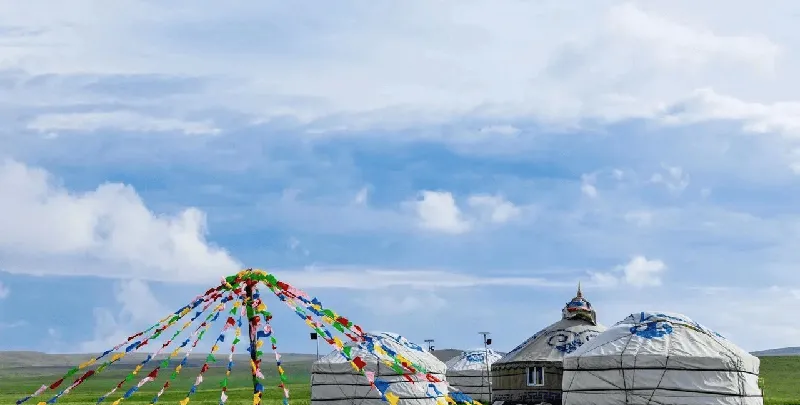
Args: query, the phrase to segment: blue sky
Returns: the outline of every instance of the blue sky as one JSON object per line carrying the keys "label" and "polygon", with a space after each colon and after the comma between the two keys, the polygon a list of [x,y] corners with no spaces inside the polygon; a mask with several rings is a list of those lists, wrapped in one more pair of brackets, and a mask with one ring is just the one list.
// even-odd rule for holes
{"label": "blue sky", "polygon": [[[606,326],[644,309],[682,312],[752,351],[800,344],[800,323],[786,316],[786,309],[800,305],[800,217],[795,200],[800,196],[800,82],[796,77],[800,36],[789,21],[792,3],[678,2],[660,6],[608,1],[569,6],[561,2],[453,1],[356,2],[237,3],[126,1],[112,3],[78,1],[68,7],[42,2],[2,2],[0,78],[0,230],[0,349],[70,352],[108,349],[173,310],[241,266],[265,268],[313,294],[366,329],[398,332],[417,342],[432,337],[439,348],[479,346],[479,331],[492,330],[497,350],[508,350],[556,319],[580,280]],[[276,333],[286,351],[313,351],[302,323],[282,308],[276,310]]]}

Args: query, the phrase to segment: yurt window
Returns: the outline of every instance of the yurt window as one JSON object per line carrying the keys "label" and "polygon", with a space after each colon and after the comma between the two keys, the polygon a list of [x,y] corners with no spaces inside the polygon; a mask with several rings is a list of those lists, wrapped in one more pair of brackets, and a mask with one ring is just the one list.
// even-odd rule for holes
{"label": "yurt window", "polygon": [[527,367],[527,386],[544,386],[544,368],[540,366],[534,367]]}

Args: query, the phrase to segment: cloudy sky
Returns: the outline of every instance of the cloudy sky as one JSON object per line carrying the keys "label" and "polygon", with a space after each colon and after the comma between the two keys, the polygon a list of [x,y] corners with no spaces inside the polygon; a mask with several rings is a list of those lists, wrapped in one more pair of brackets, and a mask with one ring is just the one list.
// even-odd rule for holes
{"label": "cloudy sky", "polygon": [[[713,328],[748,350],[800,345],[800,322],[787,309],[800,306],[800,83],[800,31],[793,29],[800,7],[796,2],[676,1],[667,3],[526,1],[300,1],[174,1],[141,0],[52,2],[0,0],[0,297],[0,349],[69,352],[108,349],[129,334],[145,328],[240,267],[265,267],[370,330],[392,330],[418,342],[432,337],[439,348],[478,346],[482,330],[492,331],[496,350],[507,350],[556,319],[580,280],[606,326],[642,309],[680,312]],[[274,301],[276,334],[283,350],[313,352],[304,324]]]}

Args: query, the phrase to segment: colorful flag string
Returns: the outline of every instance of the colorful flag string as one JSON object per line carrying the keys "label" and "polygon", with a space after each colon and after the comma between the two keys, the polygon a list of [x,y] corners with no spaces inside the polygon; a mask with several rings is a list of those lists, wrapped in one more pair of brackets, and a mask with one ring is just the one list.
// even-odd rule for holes
{"label": "colorful flag string", "polygon": [[[278,388],[283,390],[283,405],[289,405],[290,394],[271,320],[272,315],[262,297],[258,287],[264,285],[338,353],[380,393],[380,397],[391,405],[398,405],[400,397],[389,390],[390,384],[367,369],[367,362],[354,352],[355,348],[368,352],[409,382],[425,384],[427,396],[436,400],[437,405],[458,404],[481,405],[465,394],[449,388],[443,392],[435,384],[448,385],[444,381],[410,359],[386,345],[383,339],[366,333],[360,326],[323,305],[321,301],[305,292],[279,280],[272,274],[256,269],[247,269],[223,279],[219,285],[196,297],[188,304],[143,331],[130,336],[126,341],[71,369],[57,381],[49,385],[43,385],[32,394],[15,402],[19,405],[50,390],[56,390],[64,381],[109,355],[112,356],[95,369],[90,369],[47,401],[37,405],[52,404],[87,380],[128,355],[144,347],[201,305],[202,309],[198,310],[167,339],[155,353],[150,354],[113,388],[97,400],[98,405],[134,378],[146,365],[179,340],[175,340],[194,322],[201,317],[214,303],[218,303],[190,335],[171,351],[169,355],[111,405],[118,405],[138,392],[140,388],[156,379],[160,370],[169,366],[171,360],[194,339],[180,362],[155,396],[150,400],[151,405],[157,402],[186,365],[189,357],[210,327],[224,313],[228,302],[233,302],[233,307],[227,314],[223,328],[213,344],[192,386],[180,404],[187,405],[196,392],[211,364],[217,362],[215,355],[227,337],[231,343],[225,375],[220,384],[221,389],[219,405],[225,405],[228,400],[228,385],[234,362],[235,348],[242,334],[243,318],[247,316],[251,375],[253,384],[253,405],[261,405],[264,393],[263,376],[261,369],[262,347],[268,339],[274,355],[279,381]],[[336,334],[340,333],[353,343],[345,344]]]}

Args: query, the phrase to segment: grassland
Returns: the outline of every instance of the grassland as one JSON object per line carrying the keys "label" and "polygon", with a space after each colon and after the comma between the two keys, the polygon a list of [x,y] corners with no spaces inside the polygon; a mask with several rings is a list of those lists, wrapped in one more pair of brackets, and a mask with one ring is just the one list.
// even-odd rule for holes
{"label": "grassland", "polygon": [[[800,405],[800,356],[786,357],[763,357],[761,372],[764,382],[765,405]],[[67,369],[62,366],[44,366],[40,367],[12,367],[0,368],[0,404],[12,404],[18,399],[30,394],[43,384],[49,384],[59,378]],[[56,404],[95,404],[100,397],[122,380],[131,369],[131,364],[114,368],[110,368],[88,380],[74,391],[60,398]],[[305,405],[310,404],[309,361],[284,362],[292,404]],[[231,375],[228,385],[229,405],[252,404],[252,382],[248,368],[238,364]],[[191,396],[191,404],[218,404],[220,399],[220,383],[225,373],[224,367],[212,367],[208,371],[197,392]],[[195,367],[186,367],[157,402],[175,404],[186,396],[199,370]],[[138,392],[121,404],[137,405],[148,404],[172,372],[174,365],[160,373],[157,380],[146,385]],[[279,405],[282,401],[282,391],[277,388],[279,380],[273,366],[266,362],[264,384],[265,388],[264,405]],[[103,402],[109,405],[120,397],[144,375],[144,371]],[[33,404],[50,399],[58,391],[47,391],[46,395],[30,400],[25,404]],[[150,367],[143,370],[149,371]]]}

